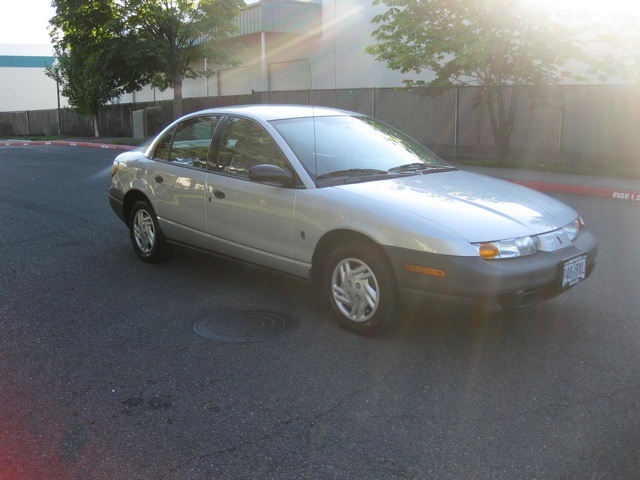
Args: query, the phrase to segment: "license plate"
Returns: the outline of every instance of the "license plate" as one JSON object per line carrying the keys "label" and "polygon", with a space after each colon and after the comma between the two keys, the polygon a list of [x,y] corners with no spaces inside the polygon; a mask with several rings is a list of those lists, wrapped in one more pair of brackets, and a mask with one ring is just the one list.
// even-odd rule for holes
{"label": "license plate", "polygon": [[562,282],[562,288],[567,288],[573,286],[586,277],[586,263],[587,255],[581,255],[565,262],[563,267]]}

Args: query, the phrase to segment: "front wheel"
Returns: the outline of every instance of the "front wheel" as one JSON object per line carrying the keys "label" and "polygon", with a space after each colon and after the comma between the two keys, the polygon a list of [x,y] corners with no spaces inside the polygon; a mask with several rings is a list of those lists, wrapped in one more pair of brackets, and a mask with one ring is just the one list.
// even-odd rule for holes
{"label": "front wheel", "polygon": [[148,262],[158,262],[165,259],[169,254],[171,250],[171,245],[167,243],[163,233],[160,228],[157,218],[150,204],[146,201],[137,201],[131,211],[129,224],[130,230],[130,236],[133,247],[139,257]]}
{"label": "front wheel", "polygon": [[348,330],[364,335],[373,334],[392,323],[396,312],[397,296],[397,290],[392,271],[383,254],[372,247],[358,243],[351,242],[337,248],[330,256],[325,276],[325,285],[330,301],[339,323]]}

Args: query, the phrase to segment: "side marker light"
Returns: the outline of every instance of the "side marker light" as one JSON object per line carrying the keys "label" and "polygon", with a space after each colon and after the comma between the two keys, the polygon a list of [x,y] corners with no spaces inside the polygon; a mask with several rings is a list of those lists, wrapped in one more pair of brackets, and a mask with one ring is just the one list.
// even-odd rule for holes
{"label": "side marker light", "polygon": [[405,264],[404,267],[405,270],[412,273],[416,273],[441,278],[446,278],[446,273],[445,271],[422,266],[409,264]]}

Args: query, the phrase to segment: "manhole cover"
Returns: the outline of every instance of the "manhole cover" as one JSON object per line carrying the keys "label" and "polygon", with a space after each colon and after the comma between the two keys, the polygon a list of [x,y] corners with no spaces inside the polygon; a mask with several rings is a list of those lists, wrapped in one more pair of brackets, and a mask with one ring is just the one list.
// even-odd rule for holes
{"label": "manhole cover", "polygon": [[284,313],[261,310],[242,310],[238,311],[222,312],[218,314],[206,316],[196,322],[194,328],[196,333],[210,339],[227,342],[254,342],[273,339],[291,331],[298,325],[294,318]]}

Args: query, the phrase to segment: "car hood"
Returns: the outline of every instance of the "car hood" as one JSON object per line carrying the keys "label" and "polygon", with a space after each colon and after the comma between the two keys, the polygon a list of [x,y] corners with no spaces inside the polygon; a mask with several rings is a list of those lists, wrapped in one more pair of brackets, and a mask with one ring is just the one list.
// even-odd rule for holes
{"label": "car hood", "polygon": [[490,241],[543,233],[563,227],[578,217],[575,211],[561,202],[541,193],[513,183],[478,174],[458,170],[352,184],[335,187],[357,195],[367,197],[372,202],[379,202],[381,208],[387,208],[391,214],[396,207],[435,223],[456,233],[470,242]]}

